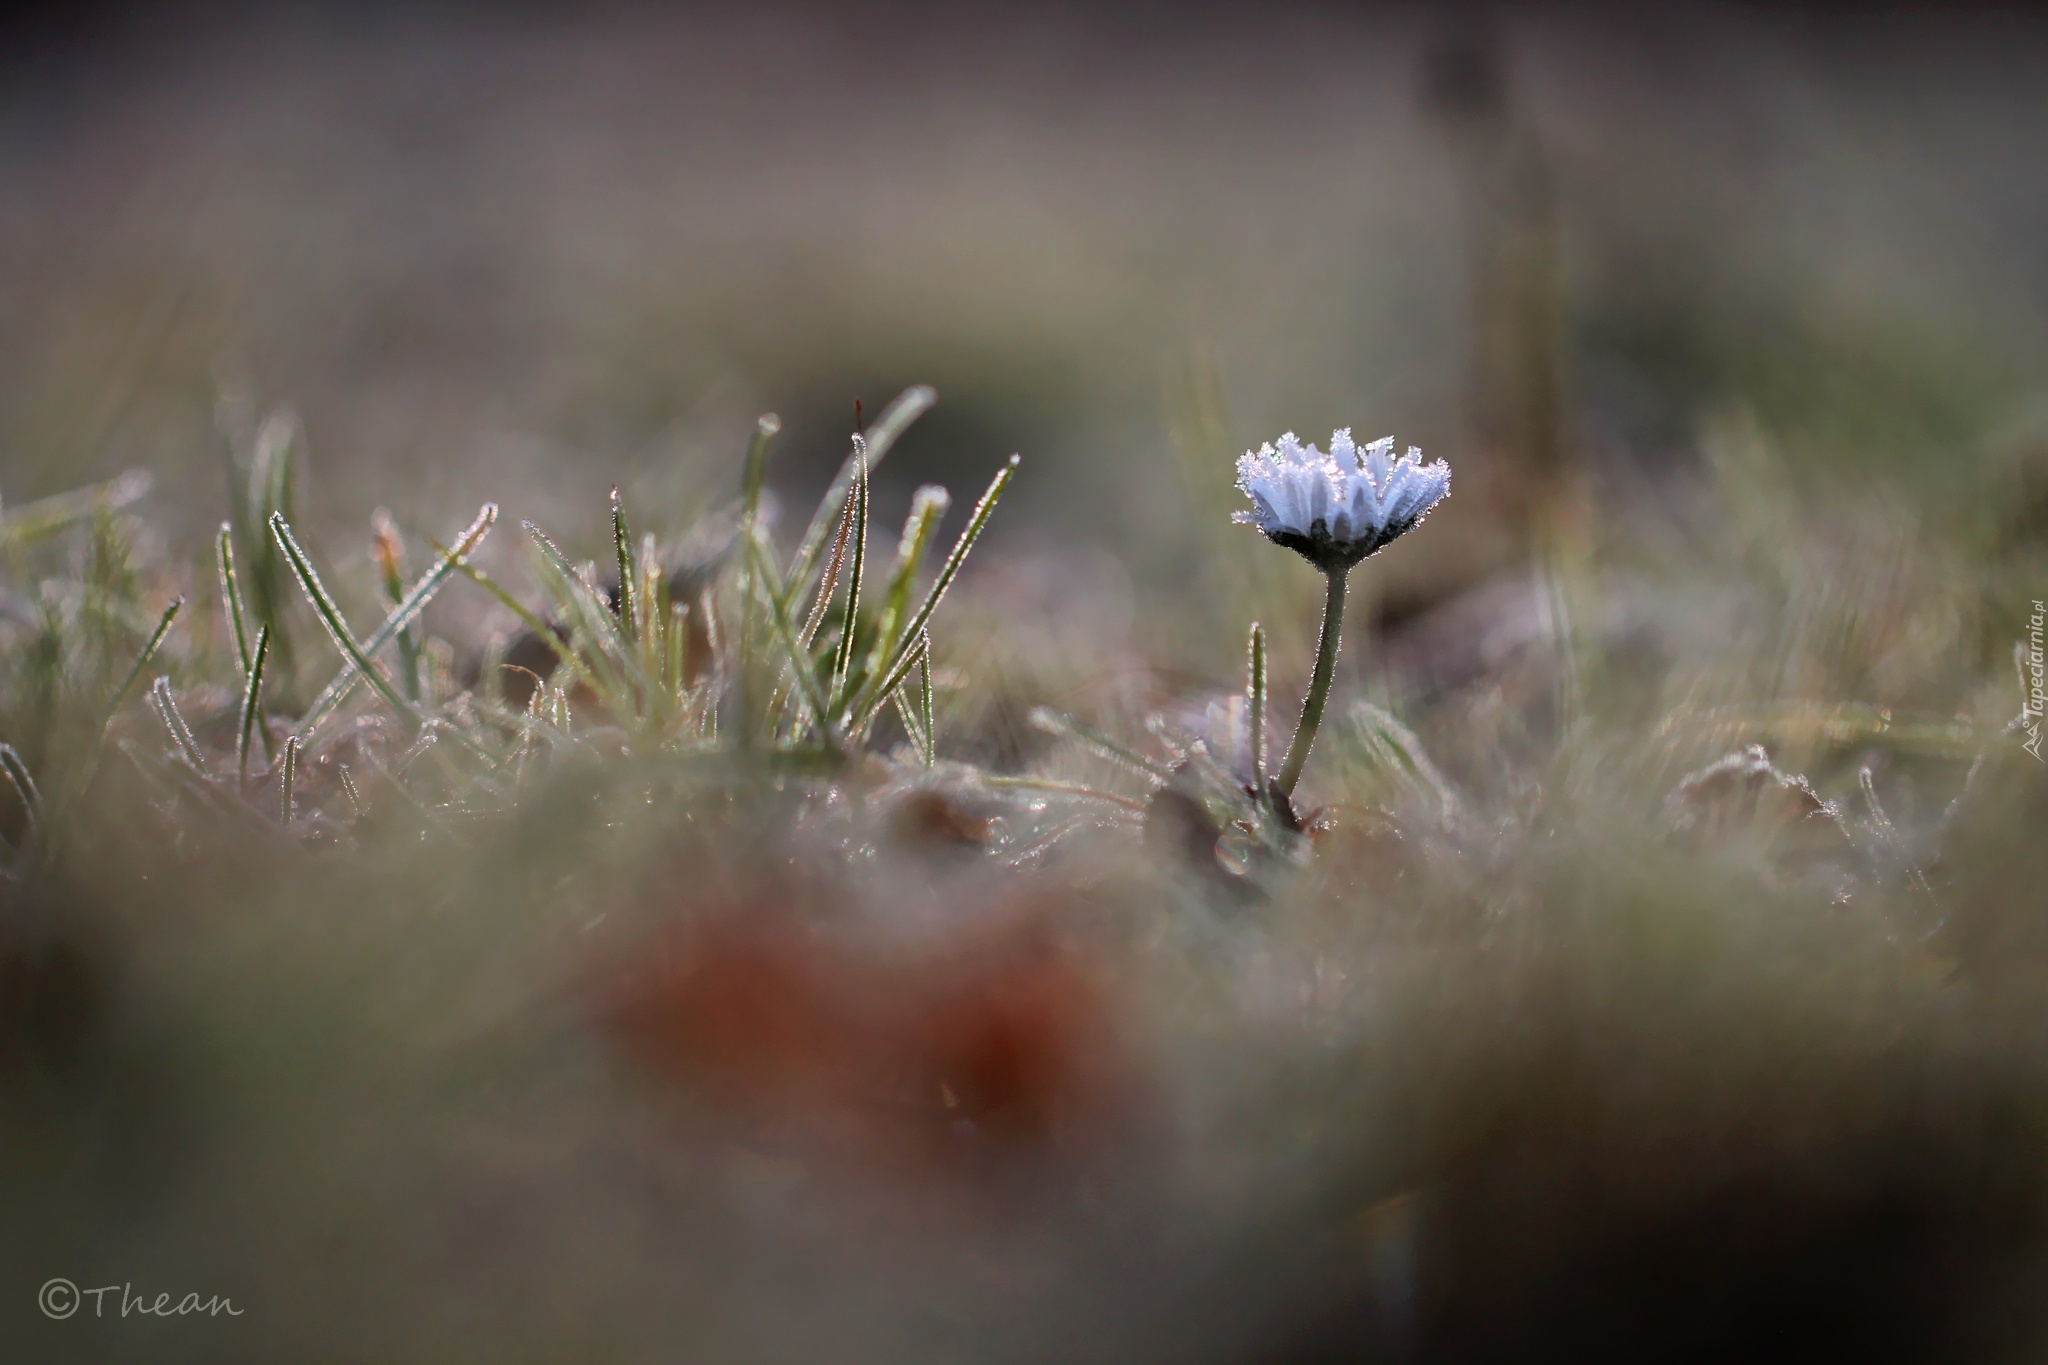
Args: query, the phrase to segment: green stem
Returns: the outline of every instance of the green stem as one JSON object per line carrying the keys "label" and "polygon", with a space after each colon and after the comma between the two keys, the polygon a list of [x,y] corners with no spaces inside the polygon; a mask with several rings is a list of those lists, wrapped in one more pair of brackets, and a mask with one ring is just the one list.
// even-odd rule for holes
{"label": "green stem", "polygon": [[1333,679],[1339,643],[1349,569],[1328,570],[1328,587],[1325,610],[1314,668],[1299,723],[1283,763],[1274,781],[1282,796],[1291,796],[1305,764],[1321,721]]}

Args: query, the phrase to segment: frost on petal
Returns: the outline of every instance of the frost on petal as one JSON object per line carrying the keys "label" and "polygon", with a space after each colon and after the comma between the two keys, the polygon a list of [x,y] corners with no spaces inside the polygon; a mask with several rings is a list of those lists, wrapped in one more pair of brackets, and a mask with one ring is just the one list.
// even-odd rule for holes
{"label": "frost on petal", "polygon": [[1338,467],[1340,471],[1347,475],[1359,467],[1358,451],[1350,428],[1343,428],[1333,432],[1330,448],[1330,458]]}
{"label": "frost on petal", "polygon": [[1360,536],[1382,521],[1382,498],[1369,479],[1361,477],[1353,477],[1349,491],[1349,519],[1353,537]]}
{"label": "frost on petal", "polygon": [[1390,498],[1385,521],[1389,527],[1400,526],[1404,529],[1413,525],[1447,494],[1450,474],[1448,465],[1440,461],[1428,466],[1418,464],[1412,459],[1403,460],[1397,467],[1398,487]]}
{"label": "frost on petal", "polygon": [[1393,437],[1387,436],[1373,441],[1364,447],[1360,463],[1366,474],[1377,488],[1384,490],[1390,474]]}
{"label": "frost on petal", "polygon": [[1408,530],[1449,492],[1449,466],[1441,461],[1420,465],[1420,451],[1411,447],[1403,458],[1394,459],[1391,436],[1359,448],[1348,428],[1333,432],[1328,455],[1289,432],[1238,459],[1238,486],[1253,503],[1253,511],[1238,513],[1234,520],[1257,525],[1268,538],[1300,553],[1325,570],[1351,566]]}

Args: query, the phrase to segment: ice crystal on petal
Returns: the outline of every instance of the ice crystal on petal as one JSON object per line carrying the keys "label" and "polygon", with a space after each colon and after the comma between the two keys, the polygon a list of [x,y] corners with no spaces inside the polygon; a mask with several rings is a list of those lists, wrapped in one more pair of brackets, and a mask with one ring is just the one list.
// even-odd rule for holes
{"label": "ice crystal on petal", "polygon": [[1238,459],[1238,485],[1254,506],[1236,514],[1234,520],[1255,526],[1273,542],[1295,550],[1324,570],[1347,569],[1416,526],[1449,493],[1450,469],[1444,460],[1422,464],[1420,450],[1413,447],[1396,459],[1391,436],[1358,447],[1348,428],[1333,432],[1328,455],[1289,432]]}

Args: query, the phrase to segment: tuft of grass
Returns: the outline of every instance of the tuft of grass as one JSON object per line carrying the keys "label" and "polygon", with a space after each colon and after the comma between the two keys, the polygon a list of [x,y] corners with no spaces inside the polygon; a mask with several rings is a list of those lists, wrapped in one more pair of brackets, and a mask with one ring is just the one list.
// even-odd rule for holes
{"label": "tuft of grass", "polygon": [[[391,1357],[419,1356],[405,1323],[478,1196],[533,1221],[460,1253],[520,1290],[497,1306],[523,1332],[537,1296],[582,1325],[590,1274],[627,1286],[694,1283],[707,1264],[742,1328],[780,1312],[831,1326],[835,1310],[750,1271],[794,1245],[873,1322],[915,1319],[876,1358],[927,1359],[932,1305],[944,1309],[947,1356],[1019,1358],[1018,1307],[1147,1339],[1160,1321],[1205,1324],[1155,1354],[1460,1357],[1463,1326],[1503,1333],[1502,1358],[1543,1353],[1546,1306],[1667,1323],[1770,1321],[1741,1271],[1789,1275],[1753,1232],[1771,1226],[1813,1275],[1882,1286],[1857,1232],[1907,1199],[1899,1256],[2035,1290],[2048,1231],[2037,1015],[2048,950],[2033,924],[2043,786],[2014,733],[2010,639],[1974,659],[1941,632],[1953,566],[1916,541],[1794,507],[1802,544],[1776,545],[1784,502],[1744,496],[1699,513],[1733,525],[1723,554],[1611,538],[1545,549],[1562,568],[1517,601],[1570,599],[1465,680],[1340,697],[1295,803],[1275,797],[1270,718],[1297,678],[1273,670],[1265,621],[1197,675],[1096,676],[1114,640],[1062,651],[962,597],[966,565],[1019,465],[999,467],[942,558],[947,492],[918,489],[886,573],[866,556],[881,455],[931,398],[913,389],[868,432],[791,546],[760,512],[772,418],[739,455],[738,498],[705,514],[730,551],[678,565],[664,509],[593,497],[586,527],[526,530],[499,576],[472,562],[498,516],[490,503],[409,582],[397,526],[376,514],[360,586],[287,516],[289,453],[276,434],[207,562],[157,561],[132,512],[82,494],[19,523],[4,568],[28,609],[0,625],[0,988],[0,1093],[91,1099],[19,1106],[23,1132],[79,1158],[78,1189],[27,1199],[20,1228],[122,1227],[124,1249],[279,1296],[325,1274],[395,1311]],[[114,948],[131,967],[75,1046],[26,1002],[44,936]],[[107,1112],[161,1151],[164,1198],[138,1209],[92,1155]],[[618,1047],[616,963],[656,978],[664,1068]],[[260,575],[291,585],[340,657],[281,659],[283,599],[259,602]],[[970,1084],[1050,1056],[1041,1110],[1016,1114]],[[474,596],[494,640],[448,639],[424,615],[442,592]],[[268,1250],[313,1227],[376,1229],[319,1264]],[[1060,1088],[1075,1056],[1110,1076],[1117,1121],[1091,1130],[1089,1094]],[[263,1357],[317,1354],[291,1315],[250,1316]],[[648,1143],[647,1091],[688,1097]],[[203,623],[178,610],[195,577],[222,603]],[[689,1325],[649,1334],[651,1356],[698,1347]],[[377,629],[358,634],[338,602],[382,602]],[[273,567],[236,531],[261,506]],[[811,1088],[853,1087],[861,1104],[811,1110]],[[577,1325],[532,1353],[590,1354]],[[908,1016],[908,1052],[863,1055]],[[745,1107],[784,1078],[793,1112]],[[1133,1236],[1148,1249],[1143,1284],[1122,1278]],[[1000,665],[1023,656],[1043,670],[1013,689]],[[1933,1285],[1923,1297],[1966,1319],[1964,1296]],[[803,1199],[756,1198],[797,1170]],[[725,1091],[704,1058],[741,1058]],[[423,1249],[393,1272],[394,1237]]]}

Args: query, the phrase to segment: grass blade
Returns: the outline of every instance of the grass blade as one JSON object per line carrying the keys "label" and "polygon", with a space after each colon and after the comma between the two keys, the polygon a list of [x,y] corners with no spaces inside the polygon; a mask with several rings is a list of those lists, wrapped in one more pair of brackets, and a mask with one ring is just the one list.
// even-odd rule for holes
{"label": "grass blade", "polygon": [[934,699],[929,641],[927,637],[925,648],[919,650],[919,709],[920,721],[926,736],[926,767],[932,766],[936,758],[936,740]]}
{"label": "grass blade", "polygon": [[1917,861],[1881,803],[1875,788],[1872,769],[1867,765],[1860,768],[1858,776],[1859,785],[1871,814],[1874,828],[1892,863],[1904,873],[1909,885],[1934,909],[1938,923],[1941,913],[1940,904]]}
{"label": "grass blade", "polygon": [[185,599],[180,595],[167,606],[148,641],[108,700],[99,729],[101,736],[119,711],[136,682],[153,661]]}
{"label": "grass blade", "polygon": [[[531,634],[545,644],[555,655],[559,663],[570,668],[584,685],[596,691],[599,687],[578,652],[572,649],[557,630],[539,615],[525,606],[509,591],[487,573],[464,560],[451,560],[454,569],[487,592],[516,616]],[[430,545],[446,558],[452,553],[430,540]]]}
{"label": "grass blade", "polygon": [[773,564],[763,536],[754,527],[748,536],[748,550],[760,580],[761,593],[768,606],[771,624],[787,655],[794,678],[794,689],[827,748],[836,751],[840,746],[836,730],[831,724],[825,698],[821,693],[816,673],[782,602]]}
{"label": "grass blade", "polygon": [[107,481],[32,502],[7,512],[0,520],[0,546],[13,547],[26,545],[61,532],[104,511],[125,508],[147,495],[154,483],[147,471],[133,470]]}
{"label": "grass blade", "polygon": [[951,501],[947,489],[929,484],[917,490],[899,542],[897,558],[885,594],[874,644],[864,671],[870,676],[884,668],[897,644],[911,590]]}
{"label": "grass blade", "polygon": [[168,678],[159,676],[151,687],[149,697],[152,706],[157,712],[181,755],[194,770],[203,775],[206,767],[204,757],[191,730],[177,704]]}
{"label": "grass blade", "polygon": [[812,609],[800,634],[800,639],[808,650],[829,607],[844,560],[845,551],[850,539],[854,512],[853,502],[849,499],[844,506],[832,547]]}
{"label": "grass blade", "polygon": [[[77,771],[69,777],[61,788],[50,818],[55,821],[58,812],[67,811],[90,787],[96,775],[108,731],[137,681],[154,660],[186,600],[181,596],[173,599],[164,611],[150,637],[120,682],[109,696],[93,733],[93,741]],[[50,828],[50,821],[44,821],[45,828]]]}
{"label": "grass blade", "polygon": [[767,413],[758,417],[754,433],[750,439],[743,469],[743,522],[752,523],[757,517],[765,476],[765,466],[769,442],[780,430],[780,419],[775,413]]}
{"label": "grass blade", "polygon": [[1098,801],[1141,814],[1148,810],[1146,802],[1116,793],[1106,791],[1080,784],[1028,776],[983,774],[977,779],[981,785],[1001,789],[1040,791]]}
{"label": "grass blade", "polygon": [[246,680],[252,666],[250,648],[245,621],[245,613],[234,561],[233,548],[233,525],[223,521],[217,536],[216,547],[217,566],[224,607],[230,621],[231,633],[240,670]]}
{"label": "grass blade", "polygon": [[[857,456],[850,455],[825,493],[792,562],[786,579],[790,593],[800,593],[808,586],[833,525],[856,477]],[[936,402],[936,392],[926,385],[914,385],[898,395],[865,433],[867,470],[872,473],[905,430]]]}
{"label": "grass blade", "polygon": [[281,773],[281,815],[283,823],[288,829],[295,819],[297,769],[301,750],[301,742],[297,734],[286,738]]}
{"label": "grass blade", "polygon": [[269,651],[271,632],[269,625],[265,623],[259,630],[252,665],[249,670],[240,714],[236,753],[238,784],[247,786],[249,744],[252,730],[258,722],[263,674]]}
{"label": "grass blade", "polygon": [[618,619],[600,593],[567,560],[558,547],[532,522],[523,523],[543,571],[537,577],[553,597],[570,630],[569,649],[574,653],[579,635],[587,644],[591,663],[601,668],[601,675],[588,671],[593,689],[613,713],[623,716],[633,712],[627,675],[630,643]]}
{"label": "grass blade", "polygon": [[623,630],[631,635],[635,618],[633,600],[637,587],[635,561],[619,488],[615,485],[610,492],[614,547],[617,564],[618,582],[616,611]]}
{"label": "grass blade", "polygon": [[1368,763],[1379,772],[1436,804],[1440,820],[1448,827],[1459,819],[1461,804],[1454,787],[1433,762],[1418,737],[1390,713],[1366,700],[1354,702],[1351,713]]}
{"label": "grass blade", "polygon": [[349,768],[345,763],[337,765],[339,780],[356,819],[360,820],[366,815],[366,808]]}
{"label": "grass blade", "polygon": [[863,436],[854,436],[855,454],[859,462],[852,497],[853,512],[848,594],[843,627],[834,657],[831,676],[830,703],[832,716],[839,717],[847,703],[851,668],[856,642],[864,566],[870,491]]}
{"label": "grass blade", "polygon": [[674,702],[680,704],[687,687],[687,668],[690,661],[687,656],[688,636],[688,604],[672,601],[668,606],[664,634],[663,686]]}
{"label": "grass blade", "polygon": [[[373,549],[388,600],[395,608],[405,601],[403,544],[389,510],[379,507],[372,515]],[[408,625],[396,632],[400,679],[409,700],[418,703],[421,699],[420,662],[418,645],[412,628]]]}
{"label": "grass blade", "polygon": [[22,757],[10,744],[0,741],[0,771],[4,771],[23,806],[29,834],[33,835],[41,823],[43,805],[40,793]]}
{"label": "grass blade", "polygon": [[[375,668],[366,668],[365,663],[415,621],[431,599],[487,535],[499,515],[496,503],[485,503],[476,518],[450,549],[440,551],[441,558],[388,615],[380,626],[360,648],[361,660],[344,648],[345,667],[313,703],[294,730],[307,735],[342,703],[365,671],[372,677],[372,685],[395,696]],[[304,557],[294,541],[286,554],[296,574]],[[284,536],[289,539],[291,531],[280,515],[272,515],[273,529],[284,524]],[[309,561],[300,579],[303,587],[312,570]],[[409,715],[414,709],[409,702],[405,709]],[[331,625],[322,612],[323,624]]]}
{"label": "grass blade", "polygon": [[1266,751],[1265,742],[1267,699],[1267,662],[1265,634],[1261,625],[1255,622],[1250,629],[1249,652],[1248,723],[1252,785],[1255,799],[1262,802],[1266,799]]}
{"label": "grass blade", "polygon": [[[779,417],[770,412],[759,417],[749,443],[743,467],[743,493],[739,523],[743,534],[749,534],[758,520],[765,475],[765,467],[769,442],[780,429]],[[756,682],[754,671],[752,570],[750,563],[743,563],[739,597],[743,609],[739,626],[738,709],[741,716],[752,716]],[[752,725],[742,725],[742,737],[752,736]]]}
{"label": "grass blade", "polygon": [[902,684],[921,658],[928,658],[930,646],[929,634],[921,632],[901,654],[897,663],[883,679],[878,687],[867,689],[871,699],[855,711],[853,718],[847,727],[849,733],[858,734],[864,733],[880,709]]}
{"label": "grass blade", "polygon": [[[926,631],[931,618],[989,519],[997,502],[1018,467],[1019,457],[1013,454],[996,475],[974,509],[967,524],[922,603],[904,628],[903,634],[906,641],[914,641]],[[867,701],[886,694],[890,687],[884,686],[878,690],[868,689],[865,694]],[[900,646],[897,664],[901,664],[908,656],[911,645]],[[897,675],[899,668],[893,663],[888,674]]]}
{"label": "grass blade", "polygon": [[[406,700],[375,665],[361,644],[356,641],[338,607],[325,588],[282,513],[273,511],[269,520],[271,532],[330,639],[345,658],[399,714],[421,725],[425,721],[416,708]],[[338,694],[346,689],[337,684],[330,687],[329,692]],[[310,729],[310,724],[302,724],[301,730]]]}
{"label": "grass blade", "polygon": [[899,690],[892,694],[892,700],[904,729],[922,765],[928,769],[932,766],[928,737],[922,729],[913,703],[908,699],[903,690]]}
{"label": "grass blade", "polygon": [[1028,718],[1031,725],[1046,733],[1072,739],[1100,755],[1163,783],[1171,783],[1175,776],[1169,767],[1149,758],[1071,718],[1039,706],[1031,711]]}

